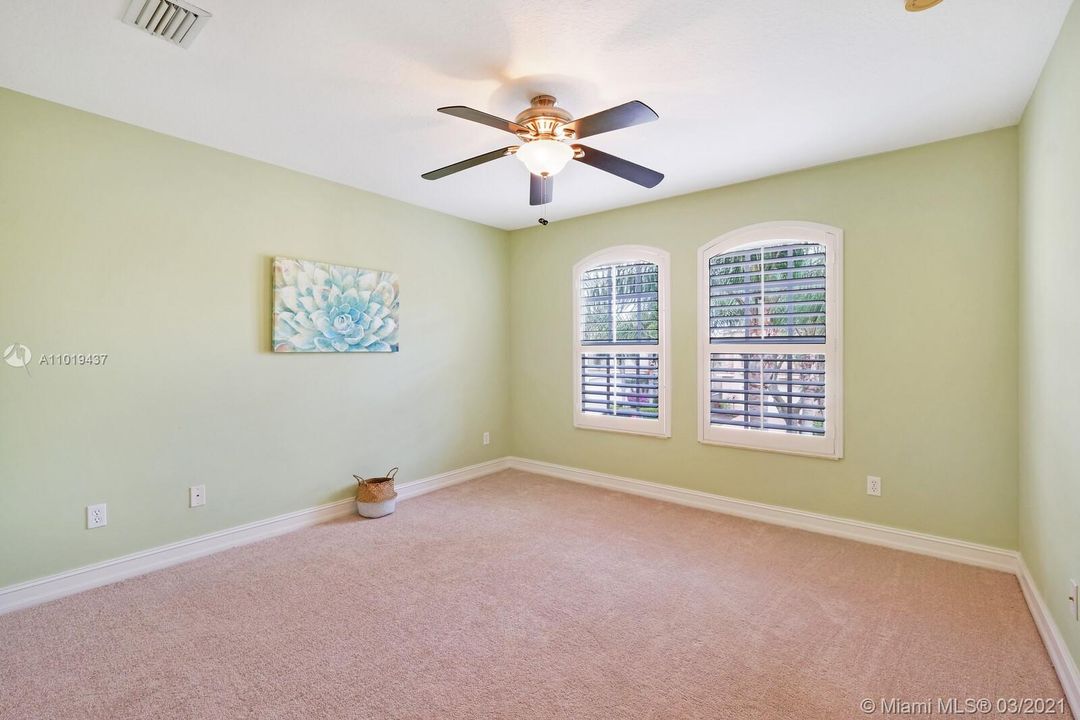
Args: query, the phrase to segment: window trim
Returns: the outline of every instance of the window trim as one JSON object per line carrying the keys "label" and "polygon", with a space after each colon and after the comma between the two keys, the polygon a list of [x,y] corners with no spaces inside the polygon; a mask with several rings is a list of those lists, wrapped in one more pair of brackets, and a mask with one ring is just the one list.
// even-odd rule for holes
{"label": "window trim", "polygon": [[[698,342],[697,365],[698,443],[839,460],[843,457],[843,239],[843,229],[817,223],[797,221],[781,221],[756,224],[734,230],[710,241],[699,248],[697,266],[697,330]],[[800,241],[820,244],[826,248],[826,343],[747,343],[711,344],[709,329],[709,260],[714,256],[751,247],[767,245],[784,241]],[[826,434],[822,437],[712,427],[708,412],[711,408],[708,366],[712,352],[747,353],[772,353],[787,352],[824,355],[826,371]]]}
{"label": "window trim", "polygon": [[[641,245],[622,245],[607,248],[585,257],[573,266],[571,281],[572,330],[571,355],[571,372],[573,407],[573,424],[575,428],[615,432],[665,438],[670,438],[670,411],[671,407],[670,362],[670,254],[658,248]],[[658,295],[658,322],[659,342],[655,345],[583,345],[581,341],[580,309],[580,281],[583,273],[599,266],[644,260],[657,265]],[[656,353],[659,357],[659,391],[658,416],[656,420],[588,414],[582,411],[582,391],[580,358],[583,353],[601,353],[605,352]]]}

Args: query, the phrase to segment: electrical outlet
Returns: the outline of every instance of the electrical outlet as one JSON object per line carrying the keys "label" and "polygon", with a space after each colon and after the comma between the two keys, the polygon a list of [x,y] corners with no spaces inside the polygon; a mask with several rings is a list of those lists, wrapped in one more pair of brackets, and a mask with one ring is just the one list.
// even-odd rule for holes
{"label": "electrical outlet", "polygon": [[193,508],[203,506],[206,504],[206,492],[205,485],[189,486],[189,506]]}
{"label": "electrical outlet", "polygon": [[102,527],[107,525],[107,506],[104,502],[100,504],[90,505],[86,506],[86,515],[87,529],[92,529]]}
{"label": "electrical outlet", "polygon": [[1071,614],[1074,620],[1080,621],[1080,598],[1077,580],[1071,580],[1071,592],[1069,597],[1070,603]]}
{"label": "electrical outlet", "polygon": [[484,432],[483,435],[482,439],[483,445],[487,446],[488,445],[490,444],[490,433],[488,432]]}
{"label": "electrical outlet", "polygon": [[872,496],[881,496],[882,492],[882,481],[880,477],[872,476],[867,476],[866,493]]}

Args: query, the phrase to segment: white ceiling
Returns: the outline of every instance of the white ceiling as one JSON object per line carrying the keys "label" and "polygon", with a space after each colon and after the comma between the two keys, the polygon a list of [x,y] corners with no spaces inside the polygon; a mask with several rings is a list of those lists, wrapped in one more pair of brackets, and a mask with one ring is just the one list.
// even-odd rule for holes
{"label": "white ceiling", "polygon": [[515,142],[512,135],[435,112],[440,105],[464,104],[511,119],[538,92],[552,93],[573,115],[582,116],[635,98],[659,112],[660,121],[590,138],[587,144],[659,170],[668,177],[651,191],[575,162],[556,178],[554,203],[541,212],[556,220],[839,160],[1011,125],[1018,121],[1072,0],[950,0],[920,15],[903,12],[903,0],[557,0],[535,3],[501,0],[421,0],[386,2],[343,0],[198,0],[214,16],[190,49],[181,49],[120,22],[128,0],[3,0],[0,4],[0,86],[508,230],[534,224],[541,211],[528,205],[528,171],[510,157],[437,181],[422,181],[420,173]]}

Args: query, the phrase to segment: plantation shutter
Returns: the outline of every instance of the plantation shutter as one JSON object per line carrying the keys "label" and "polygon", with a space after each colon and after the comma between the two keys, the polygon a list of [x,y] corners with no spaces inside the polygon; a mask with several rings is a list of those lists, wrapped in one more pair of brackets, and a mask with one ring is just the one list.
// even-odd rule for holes
{"label": "plantation shutter", "polygon": [[658,420],[660,412],[661,375],[659,266],[643,260],[592,266],[580,274],[579,287],[578,368],[580,376],[580,412],[585,415]]}
{"label": "plantation shutter", "polygon": [[[710,351],[708,361],[709,423],[714,426],[823,437],[826,430],[826,354],[806,351],[826,343],[826,247],[811,243],[777,243],[724,253],[708,259],[709,303],[708,307]],[[775,352],[731,352],[746,344],[775,346]]]}

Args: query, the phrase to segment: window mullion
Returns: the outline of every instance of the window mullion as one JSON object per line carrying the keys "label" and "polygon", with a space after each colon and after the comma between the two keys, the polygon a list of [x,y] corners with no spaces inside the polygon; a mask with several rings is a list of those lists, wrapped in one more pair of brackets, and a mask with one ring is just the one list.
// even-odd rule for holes
{"label": "window mullion", "polygon": [[613,343],[617,341],[615,302],[616,288],[616,280],[617,274],[615,270],[616,265],[608,266],[609,277],[611,282],[610,286],[611,290],[609,297],[609,311],[611,319],[611,336],[610,338]]}
{"label": "window mullion", "polygon": [[764,354],[830,354],[833,350],[832,343],[770,343],[766,344],[758,343],[712,343],[708,345],[708,353],[730,353],[741,354],[745,353]]}
{"label": "window mullion", "polygon": [[644,345],[622,344],[605,344],[599,345],[582,346],[581,351],[585,353],[608,353],[631,354],[658,354],[660,345],[656,344]]}
{"label": "window mullion", "polygon": [[[765,247],[760,247],[760,268],[759,279],[760,283],[759,314],[760,336],[764,341],[766,337],[765,296]],[[764,431],[764,399],[765,395],[764,360],[760,354],[757,359],[758,365],[758,395],[759,429]]]}

